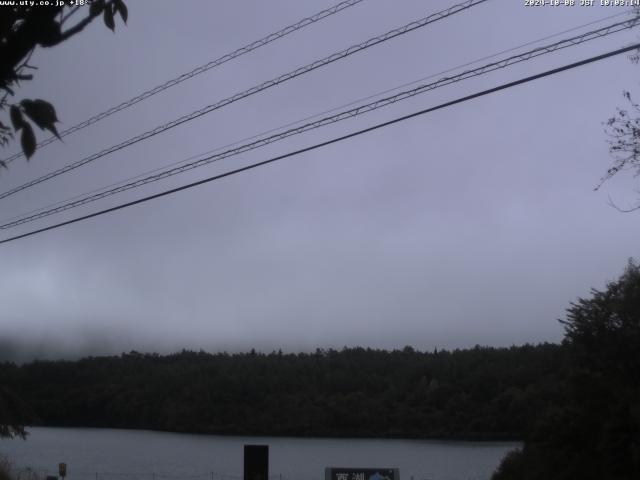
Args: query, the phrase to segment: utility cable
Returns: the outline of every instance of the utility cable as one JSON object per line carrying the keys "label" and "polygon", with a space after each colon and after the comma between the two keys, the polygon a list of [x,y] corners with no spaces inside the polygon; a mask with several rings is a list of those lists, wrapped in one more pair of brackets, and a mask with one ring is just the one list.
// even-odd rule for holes
{"label": "utility cable", "polygon": [[92,194],[116,187],[159,171],[183,164],[196,159],[261,137],[280,130],[294,126],[336,111],[389,93],[445,74],[450,73],[486,60],[492,59],[504,54],[512,52],[541,42],[553,38],[614,18],[625,15],[634,14],[633,10],[628,10],[611,15],[534,40],[495,53],[433,74],[369,95],[312,115],[261,132],[206,151],[175,162],[170,163],[135,175],[99,188],[70,197],[5,219],[0,221],[0,229],[3,223],[7,223],[13,220],[55,207]]}
{"label": "utility cable", "polygon": [[489,0],[468,0],[441,11],[405,25],[321,59],[265,82],[239,93],[186,115],[108,148],[58,169],[0,194],[0,200],[18,192],[75,169],[109,154],[151,137],[252,95],[337,61],[374,46],[428,25],[485,2]]}
{"label": "utility cable", "polygon": [[0,245],[6,243],[99,216],[162,197],[230,176],[235,174],[253,169],[326,146],[395,124],[422,115],[516,86],[592,63],[640,48],[640,42],[632,45],[546,71],[541,73],[529,76],[447,102],[381,123],[338,137],[297,150],[204,179],[109,208],[12,237],[0,241]]}
{"label": "utility cable", "polygon": [[585,42],[606,36],[637,25],[640,21],[640,16],[630,20],[614,24],[548,45],[540,47],[452,76],[443,78],[437,81],[356,107],[325,118],[296,127],[274,135],[263,138],[220,153],[211,155],[119,186],[77,199],[31,215],[25,215],[19,218],[0,225],[0,230],[11,228],[77,207],[163,179],[273,143],[289,137],[370,112],[434,89],[481,75],[569,47],[575,46]]}
{"label": "utility cable", "polygon": [[[60,138],[67,136],[102,120],[120,111],[130,107],[148,98],[198,75],[284,37],[359,3],[364,0],[345,0],[331,7],[299,21],[280,30],[235,50],[179,76],[169,80],[136,96],[71,127],[59,133]],[[37,144],[38,149],[55,141],[56,137],[52,136]],[[23,156],[23,152],[19,152],[4,160],[5,165]]]}

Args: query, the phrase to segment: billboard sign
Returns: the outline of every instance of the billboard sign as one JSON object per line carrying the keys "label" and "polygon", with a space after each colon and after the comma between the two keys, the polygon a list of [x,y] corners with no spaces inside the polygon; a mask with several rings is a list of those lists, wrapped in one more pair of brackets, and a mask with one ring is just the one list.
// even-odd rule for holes
{"label": "billboard sign", "polygon": [[399,480],[399,470],[392,468],[354,468],[350,467],[346,468],[334,467],[327,467],[325,470],[325,480]]}

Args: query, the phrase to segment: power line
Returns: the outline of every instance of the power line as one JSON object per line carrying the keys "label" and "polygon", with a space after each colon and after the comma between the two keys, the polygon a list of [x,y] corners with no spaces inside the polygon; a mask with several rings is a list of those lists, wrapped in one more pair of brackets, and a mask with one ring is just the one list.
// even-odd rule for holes
{"label": "power line", "polygon": [[342,59],[371,47],[453,15],[489,0],[468,0],[441,11],[405,25],[336,53],[284,74],[220,101],[186,115],[108,148],[54,171],[0,194],[0,200],[18,192],[75,169],[109,154],[156,135],[177,126],[252,95]]}
{"label": "power line", "polygon": [[634,14],[633,10],[620,12],[537,39],[485,56],[409,82],[369,95],[312,115],[261,132],[235,141],[172,163],[161,166],[93,190],[79,194],[69,198],[10,217],[0,221],[0,229],[4,227],[1,223],[7,223],[13,220],[46,210],[98,192],[115,187],[165,169],[189,162],[203,156],[238,145],[244,142],[256,139],[269,134],[336,111],[418,83],[442,75],[449,73],[485,60],[493,59],[503,54],[512,52],[559,36],[568,33],[620,16]]}
{"label": "power line", "polygon": [[53,215],[74,208],[163,179],[233,156],[318,128],[382,108],[392,104],[441,87],[510,66],[530,59],[612,34],[636,26],[640,21],[640,16],[633,19],[610,25],[544,46],[539,47],[474,69],[465,71],[457,75],[442,78],[438,81],[422,85],[410,90],[404,91],[349,110],[272,135],[241,146],[163,171],[159,173],[107,190],[101,191],[31,215],[26,214],[18,219],[1,224],[0,229],[3,230]]}
{"label": "power line", "polygon": [[[59,133],[59,137],[64,137],[98,122],[120,111],[130,107],[148,98],[209,70],[273,42],[295,32],[359,3],[365,0],[345,0],[328,9],[324,10],[275,32],[220,57],[144,92],[136,96],[71,127]],[[41,148],[55,141],[56,137],[52,136],[37,144],[37,148]],[[23,152],[19,152],[4,160],[5,165],[23,156]]]}
{"label": "power line", "polygon": [[640,42],[636,44],[612,51],[517,80],[510,82],[425,109],[381,123],[326,141],[236,169],[188,184],[158,193],[96,212],[5,239],[0,241],[0,245],[6,243],[71,224],[109,213],[175,193],[230,176],[235,174],[253,169],[326,146],[336,143],[416,117],[493,93],[566,71],[640,48]]}
{"label": "power line", "polygon": [[32,215],[26,214],[17,220],[0,225],[0,229],[5,229],[39,219],[73,208],[156,181],[232,156],[270,144],[285,138],[381,108],[424,92],[515,64],[535,57],[601,37],[635,26],[640,20],[636,18],[625,22],[621,22],[549,45],[541,47],[471,70],[466,71],[452,77],[446,77],[430,84],[420,86],[415,89],[403,92],[344,112],[279,133],[219,154],[210,156],[115,188],[97,193]]}

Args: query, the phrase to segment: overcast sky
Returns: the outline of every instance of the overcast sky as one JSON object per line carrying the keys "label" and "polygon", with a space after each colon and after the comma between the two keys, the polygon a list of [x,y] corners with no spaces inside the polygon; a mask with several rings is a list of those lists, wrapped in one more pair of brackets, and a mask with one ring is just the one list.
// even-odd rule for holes
{"label": "overcast sky", "polygon": [[[465,348],[476,344],[499,346],[562,340],[559,321],[570,302],[620,275],[629,257],[640,257],[640,212],[622,215],[607,204],[608,195],[623,206],[636,201],[638,182],[629,172],[592,191],[611,163],[603,123],[624,101],[621,91],[639,92],[640,69],[623,55],[436,112],[273,164],[127,209],[0,246],[0,340],[26,343],[29,356],[117,353],[132,349],[164,352],[178,349],[296,351],[357,345],[381,348]],[[494,0],[282,84],[1,201],[2,220],[142,173],[479,58],[623,11],[620,7],[524,7],[524,1]],[[117,23],[115,35],[98,21],[62,46],[34,52],[35,80],[21,87],[16,98],[44,98],[55,103],[62,130],[154,86],[336,3],[330,0],[282,0],[230,2],[129,0],[129,24]],[[360,4],[182,84],[38,151],[31,161],[16,160],[0,178],[3,191],[276,76],[453,4],[452,0],[365,0]],[[4,232],[3,238],[101,209],[296,149],[502,83],[633,43],[639,32],[631,30],[418,96],[400,104],[299,136],[99,202]],[[618,17],[581,30],[592,29],[624,18]]]}

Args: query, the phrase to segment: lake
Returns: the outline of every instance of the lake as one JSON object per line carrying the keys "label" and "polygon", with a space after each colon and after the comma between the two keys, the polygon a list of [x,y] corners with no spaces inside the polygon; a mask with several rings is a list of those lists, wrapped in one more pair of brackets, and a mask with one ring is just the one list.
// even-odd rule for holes
{"label": "lake", "polygon": [[488,480],[506,452],[520,445],[515,442],[463,442],[411,440],[294,438],[268,437],[235,437],[108,429],[50,428],[32,428],[27,440],[0,440],[0,454],[9,458],[17,469],[30,467],[42,474],[57,474],[58,462],[67,462],[67,480],[236,480],[243,477],[243,444],[269,444],[270,480],[324,480],[324,467],[378,467],[399,468],[400,480],[455,480]]}

